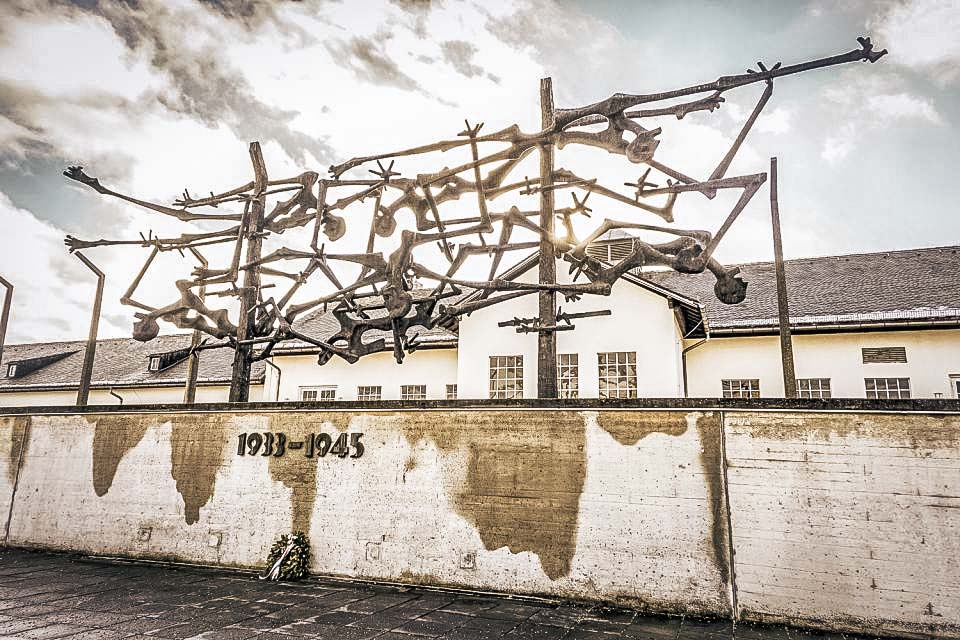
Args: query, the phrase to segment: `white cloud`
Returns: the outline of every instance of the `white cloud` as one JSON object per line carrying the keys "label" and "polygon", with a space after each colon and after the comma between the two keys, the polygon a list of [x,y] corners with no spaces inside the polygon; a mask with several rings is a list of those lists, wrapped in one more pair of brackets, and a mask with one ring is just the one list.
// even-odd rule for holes
{"label": "white cloud", "polygon": [[890,49],[892,63],[915,68],[926,73],[938,83],[947,84],[960,80],[960,39],[957,35],[960,31],[960,0],[909,0],[887,4],[887,9],[871,22],[884,46]]}
{"label": "white cloud", "polygon": [[856,75],[848,72],[842,74],[821,92],[825,102],[836,114],[833,125],[827,129],[820,156],[833,165],[841,161],[857,147],[861,139],[895,123],[899,126],[943,126],[945,121],[931,98],[911,93],[904,78],[894,73],[863,75]]}

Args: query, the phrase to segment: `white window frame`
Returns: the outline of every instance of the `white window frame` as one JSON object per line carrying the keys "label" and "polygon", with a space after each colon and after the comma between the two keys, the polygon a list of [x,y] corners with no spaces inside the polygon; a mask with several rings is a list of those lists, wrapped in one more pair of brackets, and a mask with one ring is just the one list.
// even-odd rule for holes
{"label": "white window frame", "polygon": [[948,377],[949,378],[952,395],[955,399],[956,398],[960,399],[960,374],[949,374]]}
{"label": "white window frame", "polygon": [[[336,395],[337,389],[337,385],[322,385],[318,386],[303,386],[298,388],[298,397],[300,401],[333,401],[337,399]],[[311,398],[307,398],[304,396],[311,393],[315,393],[315,397]]]}
{"label": "white window frame", "polygon": [[458,386],[457,382],[452,384],[446,384],[445,398],[449,400],[458,398]]}
{"label": "white window frame", "polygon": [[828,399],[832,397],[831,378],[799,378],[796,380],[797,386],[797,396],[800,398],[823,399]]}
{"label": "white window frame", "polygon": [[382,386],[378,385],[359,385],[357,388],[357,401],[378,401],[382,399]]}
{"label": "white window frame", "polygon": [[559,398],[567,398],[574,399],[579,398],[579,370],[578,353],[557,354],[557,389]]}
{"label": "white window frame", "polygon": [[10,364],[7,366],[6,377],[9,378],[15,378],[17,369],[17,364]]}
{"label": "white window frame", "polygon": [[400,390],[400,400],[427,400],[427,385],[423,384],[424,385],[401,385]]}
{"label": "white window frame", "polygon": [[154,372],[159,371],[160,367],[161,357],[159,356],[152,356],[149,358],[148,369],[149,371]]}
{"label": "white window frame", "polygon": [[759,379],[722,379],[721,384],[722,398],[760,398],[760,386]]}
{"label": "white window frame", "polygon": [[489,356],[489,398],[494,399],[506,399],[523,398],[523,355],[505,355],[503,356]]}
{"label": "white window frame", "polygon": [[[909,377],[883,377],[875,378],[864,378],[865,386],[865,394],[867,399],[909,399],[913,396]],[[873,389],[869,388],[873,385]]]}
{"label": "white window frame", "polygon": [[614,398],[629,399],[638,397],[637,356],[635,351],[627,352],[597,352],[598,374],[598,398]]}

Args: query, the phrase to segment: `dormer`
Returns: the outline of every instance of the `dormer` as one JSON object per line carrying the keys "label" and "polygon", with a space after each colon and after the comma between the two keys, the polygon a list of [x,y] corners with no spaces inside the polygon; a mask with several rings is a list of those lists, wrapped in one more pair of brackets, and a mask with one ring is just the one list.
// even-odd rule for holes
{"label": "dormer", "polygon": [[6,367],[3,373],[4,377],[10,379],[22,378],[49,365],[59,361],[78,352],[78,350],[64,352],[31,358],[26,358],[6,363]]}
{"label": "dormer", "polygon": [[191,350],[188,346],[184,348],[166,352],[151,354],[148,357],[148,371],[153,373],[162,371],[179,363],[188,358]]}

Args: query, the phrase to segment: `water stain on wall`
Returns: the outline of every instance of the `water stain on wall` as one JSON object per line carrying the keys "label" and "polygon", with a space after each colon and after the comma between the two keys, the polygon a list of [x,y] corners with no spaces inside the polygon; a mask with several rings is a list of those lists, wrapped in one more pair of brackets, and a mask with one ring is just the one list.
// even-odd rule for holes
{"label": "water stain on wall", "polygon": [[653,433],[661,433],[673,436],[683,435],[688,429],[688,416],[693,416],[701,441],[701,463],[707,488],[707,498],[710,509],[710,548],[713,561],[724,586],[730,583],[727,524],[725,510],[725,496],[723,490],[720,440],[721,436],[721,423],[719,414],[714,413],[700,414],[689,414],[681,412],[602,411],[597,414],[598,424],[621,444],[633,447],[642,439]]}
{"label": "water stain on wall", "polygon": [[622,445],[633,446],[646,437],[654,433],[660,433],[673,436],[683,435],[688,430],[688,423],[685,413],[677,412],[616,411],[615,411],[602,411],[597,414],[597,421],[600,427],[608,433]]}
{"label": "water stain on wall", "polygon": [[[269,457],[268,468],[272,479],[282,483],[291,490],[292,532],[303,532],[309,536],[317,493],[317,467],[320,462],[317,457],[307,458],[304,454],[304,450],[288,450],[282,457]],[[271,417],[269,430],[273,432],[285,432],[288,444],[292,441],[305,441],[310,434],[325,432],[335,435],[349,430],[350,414],[338,413],[312,413],[308,414],[296,414],[296,419],[292,422],[289,415],[275,418]]]}
{"label": "water stain on wall", "polygon": [[199,510],[208,503],[214,494],[216,477],[224,462],[225,441],[231,428],[232,414],[211,413],[196,416],[188,415],[174,416],[172,420],[171,437],[171,475],[184,502],[184,517],[187,524],[195,524],[199,519]]}
{"label": "water stain on wall", "polygon": [[701,460],[710,508],[711,524],[710,546],[712,559],[721,579],[723,585],[730,585],[729,531],[727,525],[726,497],[723,487],[723,452],[721,444],[722,435],[722,423],[719,414],[706,414],[698,418],[697,425],[701,443]]}
{"label": "water stain on wall", "polygon": [[[402,430],[412,445],[422,438],[430,438],[442,452],[462,451],[467,455],[467,468],[463,485],[449,488],[456,511],[475,526],[486,549],[493,550],[505,547],[512,553],[531,552],[536,554],[546,575],[554,580],[569,574],[575,552],[580,500],[586,473],[584,418],[575,412],[558,411],[544,414],[528,412],[456,412],[442,422],[432,413],[403,414]],[[534,416],[543,416],[541,420],[533,421]]]}
{"label": "water stain on wall", "polygon": [[21,456],[21,448],[28,446],[29,435],[29,429],[31,422],[31,416],[14,416],[1,419],[7,423],[10,436],[7,466],[7,473],[9,481],[12,485],[16,480],[17,473],[21,458],[26,458],[26,452]]}
{"label": "water stain on wall", "polygon": [[111,487],[119,464],[123,457],[141,441],[149,427],[157,423],[157,417],[150,415],[125,414],[121,415],[99,415],[85,418],[94,428],[92,451],[93,459],[93,485],[96,495],[101,497],[107,494]]}
{"label": "water stain on wall", "polygon": [[748,432],[752,438],[783,441],[800,439],[827,442],[835,438],[862,437],[905,445],[915,449],[942,449],[960,446],[960,415],[910,414],[910,420],[904,420],[904,414],[812,413],[807,414],[727,412],[727,423],[733,431]]}

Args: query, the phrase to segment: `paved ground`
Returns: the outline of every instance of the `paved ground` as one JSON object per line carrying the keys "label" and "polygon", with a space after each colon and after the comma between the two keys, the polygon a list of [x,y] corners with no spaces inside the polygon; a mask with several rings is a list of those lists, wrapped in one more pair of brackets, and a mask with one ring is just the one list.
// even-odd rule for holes
{"label": "paved ground", "polygon": [[759,639],[838,639],[844,636],[801,632],[790,628],[738,625],[734,631],[729,622],[640,616],[634,611],[579,604],[568,604],[313,579],[294,584],[265,583],[249,574],[206,569],[110,562],[72,556],[0,549],[0,639],[130,639],[291,640],[306,638],[349,640],[414,640],[421,638],[480,640],[499,638],[564,639],[717,640],[730,638]]}

